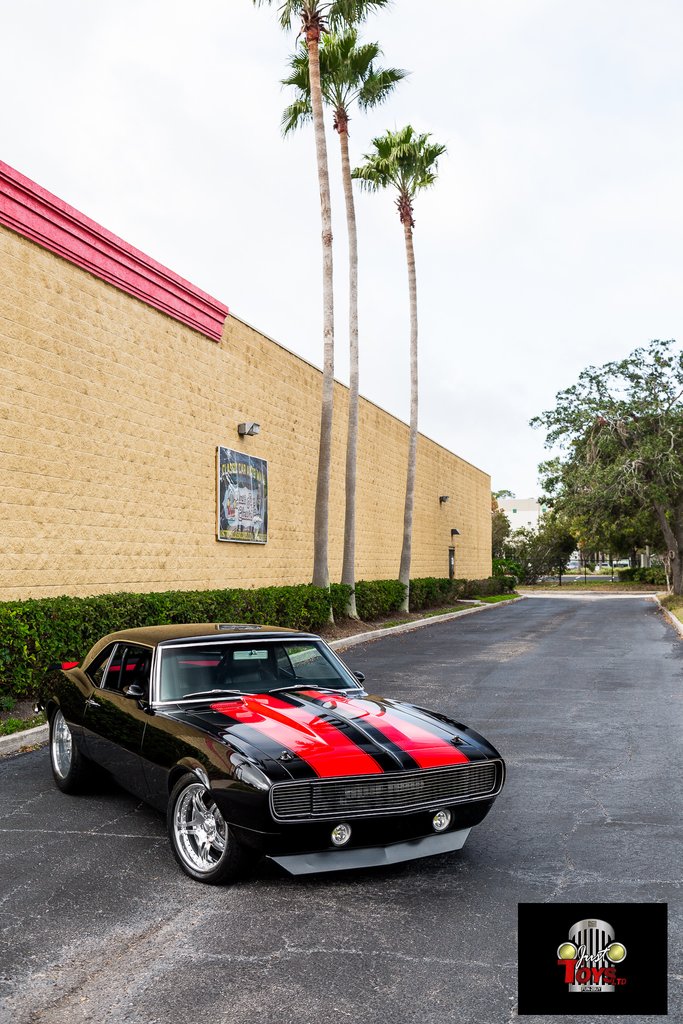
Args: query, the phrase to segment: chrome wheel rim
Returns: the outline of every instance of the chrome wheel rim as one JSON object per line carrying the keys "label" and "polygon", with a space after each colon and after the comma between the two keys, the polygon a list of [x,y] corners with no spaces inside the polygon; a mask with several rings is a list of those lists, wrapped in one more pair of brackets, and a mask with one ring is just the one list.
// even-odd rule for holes
{"label": "chrome wheel rim", "polygon": [[175,844],[182,861],[194,872],[207,873],[211,871],[218,865],[226,850],[227,844],[227,826],[215,802],[206,788],[200,783],[193,783],[184,788],[176,801],[173,820]]}
{"label": "chrome wheel rim", "polygon": [[72,763],[73,745],[72,735],[61,711],[57,710],[53,719],[51,749],[53,766],[57,774],[64,779],[68,774]]}

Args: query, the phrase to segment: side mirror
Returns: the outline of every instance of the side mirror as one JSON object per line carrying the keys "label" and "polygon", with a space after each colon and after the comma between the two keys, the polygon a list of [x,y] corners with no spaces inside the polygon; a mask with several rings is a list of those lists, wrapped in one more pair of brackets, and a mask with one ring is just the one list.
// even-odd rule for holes
{"label": "side mirror", "polygon": [[353,670],[353,674],[357,680],[362,684],[365,680],[365,675],[363,672]]}
{"label": "side mirror", "polygon": [[144,698],[145,694],[143,689],[138,683],[132,683],[127,689],[124,694],[125,697],[132,699],[140,700]]}

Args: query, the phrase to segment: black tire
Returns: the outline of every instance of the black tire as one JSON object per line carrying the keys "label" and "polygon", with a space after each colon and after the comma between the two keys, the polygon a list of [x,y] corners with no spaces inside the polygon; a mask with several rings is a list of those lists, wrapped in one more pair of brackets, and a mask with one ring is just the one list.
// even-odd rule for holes
{"label": "black tire", "polygon": [[254,859],[236,839],[233,832],[224,820],[211,792],[196,775],[189,773],[178,779],[170,795],[167,813],[167,830],[173,855],[183,871],[195,880],[208,884],[220,884],[235,880],[244,874],[249,861]]}
{"label": "black tire", "polygon": [[50,758],[52,772],[55,783],[60,790],[66,793],[78,793],[86,789],[90,776],[90,764],[81,753],[61,710],[57,708],[50,718],[49,738]]}

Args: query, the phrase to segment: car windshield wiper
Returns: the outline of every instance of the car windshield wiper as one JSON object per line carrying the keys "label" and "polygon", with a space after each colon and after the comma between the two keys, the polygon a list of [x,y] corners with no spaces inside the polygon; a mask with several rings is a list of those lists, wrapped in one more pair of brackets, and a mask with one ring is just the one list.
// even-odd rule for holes
{"label": "car windshield wiper", "polygon": [[218,688],[209,690],[189,692],[183,695],[179,700],[183,700],[204,697],[210,697],[218,694],[223,695],[246,696],[245,692],[237,689]]}
{"label": "car windshield wiper", "polygon": [[267,690],[269,694],[287,691],[302,690],[314,690],[326,692],[341,692],[353,688],[338,686],[340,687],[321,686],[311,681],[306,683],[296,683]]}

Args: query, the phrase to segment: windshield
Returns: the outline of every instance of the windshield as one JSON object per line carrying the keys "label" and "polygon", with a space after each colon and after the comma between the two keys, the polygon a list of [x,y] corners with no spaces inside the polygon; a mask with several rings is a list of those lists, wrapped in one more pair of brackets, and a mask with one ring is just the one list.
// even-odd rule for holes
{"label": "windshield", "polygon": [[193,644],[162,649],[161,657],[159,701],[173,701],[216,697],[230,693],[266,693],[285,688],[359,689],[359,683],[338,658],[322,644],[312,641],[263,641]]}

